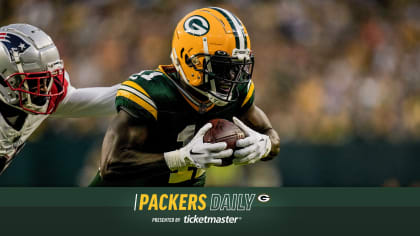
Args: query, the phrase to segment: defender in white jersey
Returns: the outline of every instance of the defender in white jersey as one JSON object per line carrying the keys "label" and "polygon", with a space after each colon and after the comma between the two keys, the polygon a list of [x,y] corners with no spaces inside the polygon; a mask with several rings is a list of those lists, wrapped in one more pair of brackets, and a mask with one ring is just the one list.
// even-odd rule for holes
{"label": "defender in white jersey", "polygon": [[13,24],[0,28],[0,149],[0,174],[5,170],[22,147],[28,138],[49,115],[60,117],[73,117],[109,115],[115,113],[114,104],[116,92],[119,86],[76,89],[71,86],[69,77],[64,68],[64,64],[54,43],[48,35],[38,28],[27,24]]}

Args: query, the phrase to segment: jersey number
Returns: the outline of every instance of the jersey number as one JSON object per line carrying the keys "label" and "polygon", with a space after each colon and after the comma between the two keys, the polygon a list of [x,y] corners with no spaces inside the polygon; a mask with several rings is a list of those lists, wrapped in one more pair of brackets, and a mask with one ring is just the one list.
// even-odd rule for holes
{"label": "jersey number", "polygon": [[139,76],[144,79],[148,81],[149,81],[154,78],[153,77],[163,74],[160,72],[153,72],[148,74],[144,73],[147,71],[142,71],[138,73],[131,76],[130,75],[130,79],[136,79],[137,76]]}

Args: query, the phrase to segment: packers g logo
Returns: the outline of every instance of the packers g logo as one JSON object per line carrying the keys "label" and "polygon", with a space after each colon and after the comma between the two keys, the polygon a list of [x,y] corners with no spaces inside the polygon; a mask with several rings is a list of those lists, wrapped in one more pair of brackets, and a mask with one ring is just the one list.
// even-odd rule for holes
{"label": "packers g logo", "polygon": [[258,201],[259,201],[263,203],[265,203],[269,201],[270,200],[270,196],[266,194],[261,194],[257,197]]}
{"label": "packers g logo", "polygon": [[204,17],[196,15],[189,17],[184,23],[184,28],[186,32],[192,35],[196,36],[200,36],[204,35],[208,33],[210,27],[208,22]]}

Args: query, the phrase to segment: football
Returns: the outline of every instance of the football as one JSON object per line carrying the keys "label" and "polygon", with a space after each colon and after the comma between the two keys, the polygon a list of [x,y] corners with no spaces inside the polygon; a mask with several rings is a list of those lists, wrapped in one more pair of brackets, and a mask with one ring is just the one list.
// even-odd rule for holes
{"label": "football", "polygon": [[[204,142],[208,143],[227,142],[227,149],[231,149],[235,150],[236,146],[236,141],[245,137],[245,133],[235,124],[225,119],[213,119],[208,122],[212,123],[212,128],[206,132],[203,138]],[[226,166],[232,164],[233,154],[231,157],[222,159],[222,166]]]}

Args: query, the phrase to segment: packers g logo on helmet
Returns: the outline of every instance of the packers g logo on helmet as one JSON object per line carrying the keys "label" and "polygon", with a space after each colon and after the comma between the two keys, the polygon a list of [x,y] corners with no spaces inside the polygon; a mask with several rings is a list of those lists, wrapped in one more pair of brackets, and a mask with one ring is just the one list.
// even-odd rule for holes
{"label": "packers g logo on helmet", "polygon": [[173,35],[171,58],[173,63],[183,82],[196,91],[205,96],[213,103],[219,106],[223,106],[238,99],[239,93],[239,86],[250,83],[254,62],[254,58],[251,52],[251,43],[246,28],[238,18],[233,14],[225,9],[214,7],[210,7],[192,11],[179,21]]}
{"label": "packers g logo on helmet", "polygon": [[192,35],[198,36],[202,36],[206,34],[209,30],[209,25],[208,21],[204,18],[196,15],[189,18],[185,21],[184,26],[185,32],[186,32]]}

